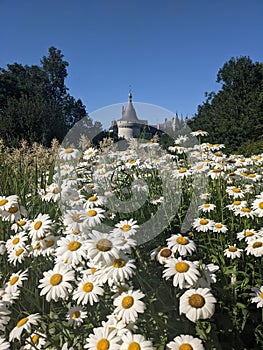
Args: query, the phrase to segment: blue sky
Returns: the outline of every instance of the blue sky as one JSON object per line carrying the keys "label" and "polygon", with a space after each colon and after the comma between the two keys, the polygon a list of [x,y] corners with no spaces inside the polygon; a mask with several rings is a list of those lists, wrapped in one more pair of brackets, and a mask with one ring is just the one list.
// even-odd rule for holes
{"label": "blue sky", "polygon": [[[40,64],[40,59],[48,53],[48,48],[54,46],[62,51],[65,60],[69,62],[67,84],[71,95],[82,100],[89,114],[95,117],[94,111],[109,105],[126,102],[130,84],[132,88],[134,101],[157,105],[180,115],[191,117],[197,110],[197,106],[203,102],[205,92],[216,91],[221,87],[216,82],[217,71],[232,57],[250,56],[253,61],[263,61],[263,23],[262,19],[263,9],[263,0],[132,0],[44,0],[0,0],[0,11],[1,15],[0,28],[1,38],[0,67],[6,68],[6,64],[17,62],[23,64]],[[106,129],[110,124],[111,116],[104,114],[100,120]],[[161,122],[156,115],[151,123]]]}

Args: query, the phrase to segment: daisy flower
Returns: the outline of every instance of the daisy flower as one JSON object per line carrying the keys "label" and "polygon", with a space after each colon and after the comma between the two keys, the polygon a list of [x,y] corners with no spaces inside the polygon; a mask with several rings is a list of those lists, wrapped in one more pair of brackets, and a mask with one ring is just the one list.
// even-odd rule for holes
{"label": "daisy flower", "polygon": [[85,222],[89,227],[93,227],[101,223],[101,222],[105,217],[103,213],[105,212],[105,210],[101,208],[97,208],[93,207],[92,209],[88,209],[86,212],[86,218]]}
{"label": "daisy flower", "polygon": [[[5,331],[5,326],[9,323],[10,319],[10,316],[11,312],[8,308],[8,307],[10,304],[10,299],[8,294],[3,294],[2,296],[0,293],[0,331]],[[8,297],[8,300],[4,300],[5,295]]]}
{"label": "daisy flower", "polygon": [[119,343],[121,339],[116,333],[118,332],[116,330],[112,330],[110,331],[109,327],[99,327],[93,329],[94,334],[90,334],[86,341],[87,342],[84,346],[85,349],[96,350],[120,350],[120,345]]}
{"label": "daisy flower", "polygon": [[19,320],[15,328],[12,329],[9,335],[9,341],[13,341],[16,339],[20,340],[21,339],[21,335],[24,330],[28,332],[29,333],[31,333],[31,326],[34,325],[34,326],[38,325],[38,323],[40,319],[40,317],[38,313],[34,314],[32,314],[23,318]]}
{"label": "daisy flower", "polygon": [[125,333],[127,334],[123,334],[122,339],[122,343],[120,347],[120,350],[154,350],[154,348],[151,341],[146,340],[143,335],[137,334],[133,334],[130,332]]}
{"label": "daisy flower", "polygon": [[5,288],[5,292],[10,293],[16,292],[17,289],[22,286],[24,280],[27,280],[28,274],[27,275],[27,270],[23,271],[21,270],[16,273],[13,273],[10,277],[8,282],[6,283]]}
{"label": "daisy flower", "polygon": [[85,243],[81,237],[74,235],[68,235],[65,237],[61,237],[57,242],[58,247],[56,250],[56,262],[62,262],[66,261],[68,263],[66,264],[76,265],[82,261],[87,257],[87,252],[85,247]]}
{"label": "daisy flower", "polygon": [[190,321],[195,322],[200,319],[207,319],[211,317],[214,313],[216,300],[212,294],[209,288],[199,288],[197,289],[190,289],[185,292],[180,298],[179,305],[179,310],[180,314],[184,314]]}
{"label": "daisy flower", "polygon": [[83,154],[83,159],[87,161],[91,160],[96,155],[97,151],[95,148],[91,147],[90,147],[84,151]]}
{"label": "daisy flower", "polygon": [[232,245],[234,246],[230,246],[224,250],[224,256],[225,256],[232,259],[239,258],[240,258],[241,254],[243,250],[244,249],[240,249],[236,247],[236,244]]}
{"label": "daisy flower", "polygon": [[167,279],[168,279],[173,276],[173,283],[174,287],[180,286],[179,287],[180,289],[187,288],[191,287],[197,281],[200,276],[200,272],[198,270],[197,265],[192,262],[183,260],[180,258],[176,259],[172,259],[165,264],[165,268],[166,268],[163,272],[163,277]]}
{"label": "daisy flower", "polygon": [[245,249],[248,255],[254,255],[256,257],[261,257],[263,254],[263,237],[260,237],[252,241],[250,241]]}
{"label": "daisy flower", "polygon": [[214,204],[206,203],[204,204],[199,206],[198,209],[199,210],[203,212],[208,212],[213,211],[216,207],[216,205]]}
{"label": "daisy flower", "polygon": [[226,233],[228,230],[227,226],[221,223],[217,222],[218,223],[214,223],[213,230],[213,232],[222,233]]}
{"label": "daisy flower", "polygon": [[110,266],[105,268],[105,273],[107,274],[107,278],[109,286],[111,286],[114,284],[122,283],[126,280],[130,279],[134,274],[134,269],[135,271],[136,267],[133,263],[135,261],[130,259],[130,260],[126,257],[118,257],[120,258],[115,258]]}
{"label": "daisy flower", "polygon": [[46,295],[46,299],[49,303],[51,300],[58,301],[60,298],[65,299],[68,295],[69,291],[71,291],[73,287],[69,282],[76,280],[74,276],[74,271],[71,270],[69,271],[66,266],[58,264],[53,268],[55,269],[44,272],[44,277],[40,281],[38,288],[42,289],[39,296]]}
{"label": "daisy flower", "polygon": [[50,202],[52,200],[54,202],[56,202],[61,199],[61,192],[62,190],[59,184],[55,183],[53,183],[46,188],[46,192],[42,199],[48,202]]}
{"label": "daisy flower", "polygon": [[22,216],[26,216],[27,214],[27,212],[25,208],[17,203],[13,203],[8,209],[7,211],[0,211],[1,216],[3,221],[8,221],[12,223],[21,219]]}
{"label": "daisy flower", "polygon": [[216,283],[216,275],[213,273],[219,270],[219,266],[212,264],[203,264],[199,262],[193,262],[196,263],[199,269],[201,276],[194,285],[194,288],[210,288],[210,287],[212,283]]}
{"label": "daisy flower", "polygon": [[208,134],[208,132],[204,131],[200,129],[200,130],[195,131],[190,133],[191,135],[196,137],[199,136],[207,136]]}
{"label": "daisy flower", "polygon": [[163,202],[164,198],[163,196],[154,196],[150,198],[150,203],[154,205],[157,205]]}
{"label": "daisy flower", "polygon": [[8,252],[12,251],[14,249],[16,250],[20,248],[24,248],[28,239],[26,232],[20,232],[15,235],[10,236],[10,237],[6,242],[6,247]]}
{"label": "daisy flower", "polygon": [[26,218],[22,218],[16,222],[12,224],[11,229],[17,233],[19,231],[23,231],[21,230],[25,231],[27,230],[30,222],[31,221]]}
{"label": "daisy flower", "polygon": [[59,154],[59,158],[65,161],[69,161],[78,159],[79,158],[81,154],[79,150],[69,147],[67,148],[61,148]]}
{"label": "daisy flower", "polygon": [[103,233],[93,230],[89,235],[90,239],[87,239],[86,243],[87,247],[88,255],[89,258],[94,260],[95,263],[100,262],[100,261],[109,264],[112,260],[112,258],[118,258],[122,245],[122,239],[117,237],[113,237],[111,234]]}
{"label": "daisy flower", "polygon": [[239,188],[234,186],[228,186],[226,190],[227,194],[235,199],[240,198],[240,199],[244,197],[245,195],[243,191]]}
{"label": "daisy flower", "polygon": [[238,210],[247,206],[247,201],[245,201],[235,200],[232,204],[228,205],[226,205],[226,209],[227,207],[228,209],[233,211]]}
{"label": "daisy flower", "polygon": [[94,194],[88,198],[84,204],[84,208],[92,208],[98,206],[96,207],[102,206],[105,202],[105,197],[101,196],[98,196],[96,192],[95,194]]}
{"label": "daisy flower", "polygon": [[247,229],[242,231],[238,233],[237,232],[237,237],[240,241],[244,239],[245,239],[245,240],[248,244],[250,241],[254,241],[258,236],[257,231],[253,229]]}
{"label": "daisy flower", "polygon": [[130,290],[128,291],[123,293],[115,299],[114,299],[113,303],[116,307],[116,308],[113,313],[123,320],[125,323],[134,322],[135,322],[138,316],[138,313],[143,313],[146,307],[146,306],[140,299],[144,297],[145,296],[141,291],[137,290],[133,291],[134,290]]}
{"label": "daisy flower", "polygon": [[251,302],[253,303],[257,303],[257,308],[263,307],[263,286],[259,287],[255,287],[251,288],[252,293],[250,293],[250,296],[252,296]]}
{"label": "daisy flower", "polygon": [[263,196],[258,196],[259,198],[253,201],[252,206],[253,212],[255,215],[255,216],[259,217],[263,217]]}
{"label": "daisy flower", "polygon": [[172,341],[167,344],[167,347],[172,350],[205,350],[204,346],[202,345],[202,341],[198,338],[194,338],[193,336],[189,335],[182,335],[175,337]]}
{"label": "daisy flower", "polygon": [[137,221],[132,219],[128,220],[122,220],[114,226],[116,227],[112,232],[113,234],[117,236],[118,235],[124,236],[126,238],[135,235],[139,226],[138,224],[137,226]]}
{"label": "daisy flower", "polygon": [[88,227],[86,220],[86,214],[83,209],[79,210],[75,209],[73,210],[67,210],[64,215],[63,220],[64,225],[66,226],[68,230],[76,231],[80,232],[86,230]]}
{"label": "daisy flower", "polygon": [[254,213],[252,212],[250,208],[246,207],[243,207],[234,211],[234,215],[237,216],[249,218],[253,218],[254,217]]}
{"label": "daisy flower", "polygon": [[77,306],[70,308],[66,316],[66,318],[68,321],[69,326],[77,327],[81,326],[81,325],[86,317],[87,317],[87,312],[82,309],[84,308]]}
{"label": "daisy flower", "polygon": [[196,218],[193,223],[193,227],[199,232],[207,232],[209,230],[213,230],[214,225],[214,221],[213,221],[209,219],[201,218]]}
{"label": "daisy flower", "polygon": [[33,332],[28,338],[27,337],[25,341],[27,344],[23,346],[22,346],[20,350],[33,350],[37,348],[39,350],[46,344],[46,336],[43,334],[38,332]]}
{"label": "daisy flower", "polygon": [[2,211],[8,211],[9,208],[14,205],[17,204],[18,200],[18,196],[16,195],[11,195],[6,197],[4,196],[0,196],[0,214],[1,212]]}
{"label": "daisy flower", "polygon": [[170,259],[174,258],[174,255],[171,249],[167,247],[162,247],[164,248],[160,248],[152,252],[151,257],[152,255],[152,259],[156,258],[159,263],[163,265],[167,263]]}
{"label": "daisy flower", "polygon": [[88,304],[93,305],[93,304],[98,302],[99,300],[99,296],[103,295],[104,291],[96,281],[94,276],[92,275],[88,275],[82,278],[82,280],[78,282],[78,288],[74,290],[73,295],[73,300],[77,300],[76,301],[78,305],[80,304],[84,305]]}
{"label": "daisy flower", "polygon": [[25,247],[19,247],[21,248],[14,249],[8,253],[8,261],[14,265],[16,265],[18,261],[18,263],[22,263],[22,262],[28,255],[28,246],[23,246]]}
{"label": "daisy flower", "polygon": [[10,349],[10,343],[5,340],[5,338],[0,337],[0,350],[6,350]]}
{"label": "daisy flower", "polygon": [[180,234],[175,234],[177,235],[172,235],[171,237],[167,239],[168,248],[170,248],[174,254],[177,252],[181,255],[179,256],[185,256],[188,254],[192,255],[192,253],[196,250],[196,246],[195,243],[186,236],[184,236]]}
{"label": "daisy flower", "polygon": [[32,222],[29,226],[29,235],[34,239],[41,238],[45,236],[45,235],[49,233],[52,226],[52,220],[51,220],[49,215],[47,214],[39,214]]}

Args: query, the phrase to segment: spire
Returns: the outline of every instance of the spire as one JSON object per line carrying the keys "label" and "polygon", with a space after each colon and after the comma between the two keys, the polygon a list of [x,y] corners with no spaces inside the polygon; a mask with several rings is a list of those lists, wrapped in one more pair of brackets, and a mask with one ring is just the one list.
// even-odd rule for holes
{"label": "spire", "polygon": [[138,118],[132,102],[132,94],[130,89],[128,96],[128,102],[126,107],[122,112],[122,119],[120,120],[134,122],[138,121]]}

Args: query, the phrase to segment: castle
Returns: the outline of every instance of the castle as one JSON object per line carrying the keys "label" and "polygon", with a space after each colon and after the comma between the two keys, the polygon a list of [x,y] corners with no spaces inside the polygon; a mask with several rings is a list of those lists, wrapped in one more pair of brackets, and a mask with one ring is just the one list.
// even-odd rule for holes
{"label": "castle", "polygon": [[128,98],[128,102],[126,107],[122,106],[122,115],[121,119],[117,120],[113,120],[110,127],[109,132],[114,134],[118,136],[118,138],[122,138],[126,139],[135,138],[139,137],[143,132],[144,137],[151,137],[156,134],[160,135],[161,134],[167,132],[174,132],[183,128],[186,126],[188,118],[183,118],[179,119],[178,115],[174,116],[170,121],[166,117],[163,123],[158,124],[152,126],[148,125],[148,121],[144,120],[138,119],[137,114],[132,102],[132,95],[129,91]]}

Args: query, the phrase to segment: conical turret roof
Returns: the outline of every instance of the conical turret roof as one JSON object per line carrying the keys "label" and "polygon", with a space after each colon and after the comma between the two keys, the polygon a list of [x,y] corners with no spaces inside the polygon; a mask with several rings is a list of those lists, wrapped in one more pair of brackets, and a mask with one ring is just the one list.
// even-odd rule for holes
{"label": "conical turret roof", "polygon": [[130,122],[134,122],[138,121],[138,118],[134,107],[132,101],[132,96],[131,92],[129,92],[128,97],[128,101],[127,105],[125,109],[123,109],[122,116],[121,120],[124,121]]}

